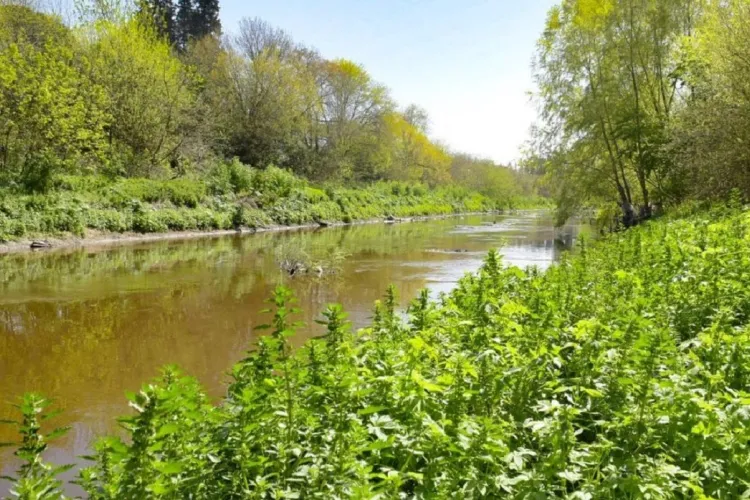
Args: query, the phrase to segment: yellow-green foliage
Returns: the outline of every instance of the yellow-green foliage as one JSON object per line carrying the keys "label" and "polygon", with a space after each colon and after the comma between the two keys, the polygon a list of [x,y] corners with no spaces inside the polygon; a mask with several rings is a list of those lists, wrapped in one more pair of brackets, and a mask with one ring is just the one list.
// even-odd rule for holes
{"label": "yellow-green foliage", "polygon": [[310,186],[308,182],[282,169],[274,167],[259,171],[234,162],[218,165],[206,179],[199,177],[185,177],[169,180],[138,178],[111,179],[100,176],[61,176],[54,178],[53,188],[43,195],[28,195],[0,191],[0,240],[9,240],[38,235],[71,233],[83,236],[89,230],[116,232],[134,231],[143,233],[194,230],[218,230],[236,228],[256,228],[274,225],[295,225],[322,222],[351,222],[388,216],[405,217],[494,210],[503,206],[480,194],[459,188],[444,188],[430,189],[420,184],[396,182],[383,182],[359,188],[346,188],[329,184],[325,189]]}
{"label": "yellow-green foliage", "polygon": [[195,100],[194,88],[196,81],[191,71],[174,56],[168,43],[160,39],[154,29],[141,23],[137,18],[124,22],[99,21],[95,24],[90,35],[93,39],[87,44],[86,53],[91,61],[90,80],[105,89],[108,98],[106,111],[111,117],[109,128],[111,137],[115,142],[116,149],[112,167],[115,172],[135,176],[146,176],[156,177],[162,174],[169,161],[175,159],[179,146],[184,139],[182,128],[186,125],[187,115]]}
{"label": "yellow-green foliage", "polygon": [[[170,30],[173,46],[164,35],[171,27],[154,24],[154,13],[141,3],[132,11],[115,2],[81,1],[78,6],[81,15],[70,28],[55,17],[23,6],[0,6],[0,187],[16,195],[50,190],[64,175],[135,179],[131,183],[115,180],[105,196],[111,204],[100,209],[123,208],[133,200],[195,208],[208,196],[222,199],[210,207],[221,212],[238,197],[247,198],[245,208],[264,210],[276,220],[298,223],[321,218],[352,219],[389,213],[405,215],[456,210],[453,202],[436,204],[415,202],[391,205],[375,199],[376,207],[352,206],[304,185],[303,179],[353,185],[391,179],[433,186],[452,185],[451,154],[427,136],[427,113],[412,105],[400,110],[385,86],[375,81],[362,65],[343,59],[327,60],[259,20],[243,20],[238,36],[226,44],[211,36],[188,43]],[[503,205],[513,204],[506,192],[484,193]],[[141,179],[163,180],[185,177],[184,185],[150,183]],[[143,214],[139,228],[164,228]],[[243,213],[236,212],[235,222],[243,220]],[[201,26],[190,26],[195,32],[203,32]],[[307,205],[319,205],[312,214]],[[100,206],[101,199],[86,199]]]}
{"label": "yellow-green foliage", "polygon": [[[78,168],[87,161],[99,162],[105,147],[105,128],[109,122],[108,115],[103,109],[107,99],[102,87],[90,84],[81,73],[88,68],[88,61],[74,54],[73,47],[40,37],[39,33],[28,38],[23,27],[17,27],[19,31],[6,38],[7,44],[0,43],[0,134],[0,185],[21,185],[32,190],[44,190],[55,173]],[[1,16],[15,15],[19,8],[8,13],[8,7],[0,7]]]}
{"label": "yellow-green foliage", "polygon": [[441,147],[430,141],[428,137],[415,126],[409,123],[401,113],[388,113],[383,118],[387,133],[387,176],[392,179],[399,180],[421,181],[433,185],[447,183],[450,179],[451,156]]}

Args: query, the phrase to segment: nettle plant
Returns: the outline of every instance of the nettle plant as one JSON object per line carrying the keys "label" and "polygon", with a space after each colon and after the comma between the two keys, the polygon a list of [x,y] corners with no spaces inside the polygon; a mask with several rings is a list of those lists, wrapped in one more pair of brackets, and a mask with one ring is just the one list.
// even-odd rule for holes
{"label": "nettle plant", "polygon": [[57,415],[60,411],[47,411],[52,402],[37,394],[30,393],[24,396],[18,404],[14,405],[22,417],[17,421],[3,420],[0,423],[15,426],[21,439],[19,443],[1,443],[0,446],[17,446],[15,456],[21,460],[21,465],[14,477],[0,477],[0,478],[13,483],[10,493],[15,497],[25,499],[57,499],[63,497],[61,491],[62,483],[57,476],[71,469],[72,465],[52,466],[43,461],[43,454],[48,446],[48,442],[64,435],[69,429],[65,427],[58,428],[47,434],[42,433],[42,424]]}
{"label": "nettle plant", "polygon": [[[233,369],[225,401],[212,407],[197,382],[172,368],[132,398],[133,415],[123,420],[129,438],[104,438],[96,445],[91,467],[81,470],[79,483],[91,498],[619,498],[741,498],[750,492],[750,326],[750,216],[736,209],[653,223],[591,243],[581,242],[576,252],[545,272],[505,267],[498,252],[491,252],[480,270],[463,278],[453,292],[432,299],[423,291],[400,316],[396,292],[392,287],[376,305],[371,326],[354,333],[341,306],[328,306],[320,321],[325,333],[293,351],[288,339],[296,330],[294,298],[288,289],[278,288],[271,299],[269,331]],[[19,471],[14,493],[25,498],[60,498],[57,470],[40,461],[44,446],[35,423],[45,406],[32,397],[23,409],[23,445],[18,454],[29,462]]]}

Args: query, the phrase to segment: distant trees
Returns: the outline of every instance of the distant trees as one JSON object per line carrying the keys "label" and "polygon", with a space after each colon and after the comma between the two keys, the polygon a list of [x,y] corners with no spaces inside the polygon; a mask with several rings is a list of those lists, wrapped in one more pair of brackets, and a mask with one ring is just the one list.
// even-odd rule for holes
{"label": "distant trees", "polygon": [[176,5],[173,0],[139,0],[139,12],[146,18],[151,20],[158,33],[162,38],[167,39],[178,48],[185,49],[191,41],[196,41],[210,35],[218,37],[221,33],[221,25],[219,17],[219,5],[218,0],[179,0]]}
{"label": "distant trees", "polygon": [[511,199],[536,196],[540,190],[536,184],[539,176],[505,166],[498,165],[491,160],[473,157],[469,154],[454,154],[451,160],[450,175],[457,183],[495,199]]}
{"label": "distant trees", "polygon": [[0,188],[44,190],[62,173],[93,173],[115,176],[161,178],[203,174],[221,160],[238,158],[247,165],[263,168],[273,164],[318,181],[367,182],[382,180],[407,180],[433,185],[457,182],[479,186],[487,193],[506,193],[499,186],[506,169],[474,169],[471,175],[452,175],[453,155],[428,137],[429,121],[426,111],[414,105],[399,109],[386,88],[357,63],[342,59],[325,59],[314,50],[296,43],[289,34],[257,18],[243,19],[235,36],[221,38],[217,0],[141,0],[132,11],[121,8],[118,0],[93,0],[77,4],[83,14],[74,28],[67,27],[55,17],[24,6],[0,4],[0,134]]}

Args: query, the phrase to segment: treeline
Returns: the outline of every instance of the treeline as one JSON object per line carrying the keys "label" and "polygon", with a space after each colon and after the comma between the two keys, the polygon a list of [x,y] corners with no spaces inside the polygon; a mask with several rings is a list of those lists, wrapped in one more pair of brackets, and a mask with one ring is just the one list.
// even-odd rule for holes
{"label": "treeline", "polygon": [[532,160],[544,165],[564,217],[583,204],[618,204],[626,226],[650,216],[659,205],[680,203],[686,200],[709,200],[726,198],[734,189],[747,200],[750,196],[750,0],[563,0],[549,11],[545,30],[539,41],[535,64],[538,100],[543,124],[536,130]]}
{"label": "treeline", "polygon": [[[145,0],[125,8],[117,0],[81,2],[71,24],[31,6],[10,2],[0,8],[0,187],[21,191],[45,192],[54,186],[54,179],[61,174],[98,174],[110,177],[141,177],[157,179],[204,175],[219,164],[237,157],[245,165],[261,169],[273,164],[316,182],[354,183],[384,180],[411,181],[433,186],[461,182],[474,185],[485,194],[498,193],[514,197],[534,195],[534,180],[520,172],[464,156],[456,157],[443,146],[429,139],[427,113],[417,106],[399,107],[390,96],[387,88],[374,80],[361,65],[342,59],[327,60],[313,49],[295,42],[289,34],[258,19],[243,19],[234,35],[222,35],[217,0]],[[485,182],[476,183],[475,173],[485,176]]]}

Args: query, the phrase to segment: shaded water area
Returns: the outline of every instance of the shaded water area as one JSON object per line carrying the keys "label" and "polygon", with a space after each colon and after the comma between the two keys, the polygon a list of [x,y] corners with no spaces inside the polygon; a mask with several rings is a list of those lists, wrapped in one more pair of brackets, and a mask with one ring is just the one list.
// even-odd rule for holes
{"label": "shaded water area", "polygon": [[[73,427],[66,437],[52,444],[46,458],[56,464],[78,462],[96,436],[117,431],[116,417],[128,413],[126,391],[135,391],[167,364],[176,364],[199,380],[217,401],[223,394],[230,366],[241,358],[255,337],[254,326],[267,322],[268,316],[260,313],[274,286],[283,282],[295,291],[305,324],[295,341],[300,343],[324,328],[314,323],[327,303],[343,303],[355,327],[365,326],[371,316],[373,303],[391,283],[397,286],[404,307],[422,288],[430,288],[433,296],[450,290],[464,273],[477,270],[488,250],[499,246],[507,264],[546,268],[574,243],[581,228],[576,223],[555,231],[550,213],[524,212],[515,215],[468,216],[402,224],[376,224],[178,241],[166,241],[137,245],[0,256],[0,419],[15,417],[9,404],[26,391],[42,392],[65,411],[53,423]],[[336,274],[292,276],[279,269],[278,260],[298,255],[328,263],[338,260]],[[0,449],[0,475],[14,472],[16,465],[9,449]],[[0,426],[0,443],[17,437],[5,426]],[[7,494],[8,484],[0,481],[0,498]]]}

